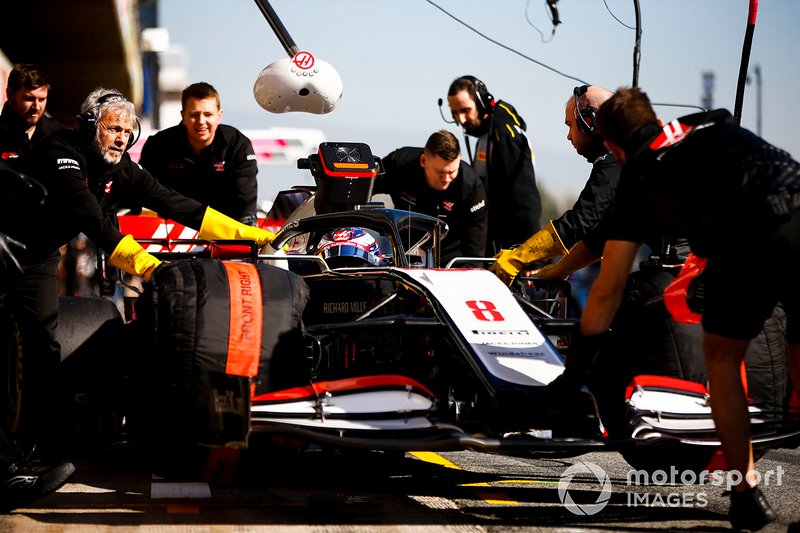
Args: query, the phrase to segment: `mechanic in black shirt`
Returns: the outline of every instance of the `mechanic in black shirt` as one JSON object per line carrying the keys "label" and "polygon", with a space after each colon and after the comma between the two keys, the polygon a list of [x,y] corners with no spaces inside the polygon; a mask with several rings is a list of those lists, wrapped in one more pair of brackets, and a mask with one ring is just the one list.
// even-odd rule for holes
{"label": "mechanic in black shirt", "polygon": [[[27,249],[19,255],[26,272],[23,277],[31,276],[28,267],[46,263],[49,269],[36,271],[22,305],[26,312],[25,322],[47,349],[35,355],[41,358],[42,383],[47,383],[60,359],[60,347],[55,339],[58,304],[58,284],[55,258],[60,247],[81,232],[109,254],[109,264],[148,280],[161,261],[147,253],[130,235],[123,236],[117,228],[115,211],[129,202],[137,202],[156,211],[160,215],[199,229],[201,239],[250,239],[263,246],[275,236],[270,232],[240,223],[166,187],[130,159],[127,151],[132,144],[133,131],[138,123],[134,106],[117,91],[99,88],[88,95],[77,118],[75,130],[62,130],[50,136],[19,162],[22,170],[42,183],[48,193],[41,213],[33,213],[21,207],[5,210],[1,231],[25,244]],[[41,411],[47,409],[48,393],[39,394]],[[7,286],[13,287],[20,282],[12,275],[3,280]],[[38,414],[38,420],[46,422],[49,418],[44,411]]]}
{"label": "mechanic in black shirt", "polygon": [[[7,409],[4,404],[3,416],[0,416],[0,513],[4,513],[42,497],[56,490],[65,483],[76,469],[71,462],[43,463],[40,459],[33,460],[30,453],[21,449],[13,439],[6,418]],[[0,210],[10,209],[13,204],[26,203],[29,209],[35,210],[41,199],[42,190],[37,187],[35,191],[26,190],[24,183],[31,184],[30,180],[24,177],[0,161],[0,182],[3,186],[0,196]],[[14,326],[11,310],[7,308],[9,297],[5,292],[0,292],[0,340],[4,351],[16,350]],[[10,273],[19,271],[13,253],[18,251],[17,246],[7,238],[6,234],[0,234],[0,279],[5,280]],[[9,184],[16,183],[24,186],[15,191]],[[0,291],[4,291],[5,281],[0,286]],[[17,413],[7,413],[11,417]]]}
{"label": "mechanic in black shirt", "polygon": [[600,221],[613,202],[621,169],[604,145],[602,138],[595,131],[595,117],[597,109],[614,94],[603,87],[586,85],[575,88],[565,107],[565,124],[568,128],[567,139],[571,142],[577,153],[585,157],[592,166],[590,176],[572,208],[550,222],[517,248],[501,251],[489,269],[509,286],[520,271],[532,263],[545,261],[564,254],[587,235]]}
{"label": "mechanic in black shirt", "polygon": [[250,140],[236,128],[220,123],[223,113],[218,92],[211,84],[201,82],[189,85],[182,92],[181,123],[150,136],[142,149],[139,163],[162,183],[184,195],[248,225],[256,225],[257,181],[257,165],[255,153]]}
{"label": "mechanic in black shirt", "polygon": [[477,138],[475,158],[471,163],[484,186],[489,210],[487,243],[485,255],[491,257],[505,248],[510,248],[523,242],[540,228],[541,201],[536,182],[531,149],[525,132],[526,124],[512,105],[501,100],[496,102],[483,82],[472,76],[462,76],[451,83],[448,92],[448,101],[453,117],[467,134]]}
{"label": "mechanic in black shirt", "polygon": [[[9,75],[6,91],[7,100],[0,114],[0,160],[12,169],[18,168],[26,156],[45,139],[62,128],[62,123],[45,115],[50,88],[46,74],[33,65],[21,64],[14,67]],[[26,265],[25,276],[16,276],[13,284],[0,283],[4,304],[20,318],[20,331],[25,353],[40,354],[54,354],[54,347],[49,343],[50,337],[41,334],[36,327],[31,328],[31,321],[25,320],[27,316],[39,314],[39,291],[42,280],[55,275],[59,259],[58,253],[54,253]],[[16,208],[30,210],[33,203],[21,180],[14,179],[12,174],[2,178],[0,195],[3,208],[0,212],[0,221],[6,222],[5,227],[19,223],[11,212]],[[30,367],[25,370],[31,372],[30,377],[36,368]],[[7,371],[3,371],[2,379],[6,379]],[[32,394],[30,398],[35,399],[39,394]],[[37,379],[31,379],[31,383],[38,383]]]}
{"label": "mechanic in black shirt", "polygon": [[0,113],[0,160],[14,167],[17,159],[31,150],[35,144],[56,131],[62,128],[61,123],[45,114],[50,87],[46,75],[34,65],[21,64],[14,67],[9,74],[6,92],[7,99]]}
{"label": "mechanic in black shirt", "polygon": [[[621,300],[623,289],[643,236],[656,232],[687,235],[693,253],[709,260],[704,273],[703,346],[709,378],[712,415],[730,470],[741,474],[744,480],[732,490],[729,517],[735,529],[758,530],[777,517],[756,485],[748,410],[739,368],[750,340],[757,334],[779,300],[786,311],[790,369],[794,386],[800,385],[800,237],[800,164],[786,153],[739,126],[725,109],[685,116],[661,128],[646,94],[636,88],[622,88],[598,110],[597,125],[608,147],[623,168],[614,207],[609,216],[600,274],[589,294],[575,350],[570,352],[565,373],[550,385],[553,395],[574,391],[586,378],[587,369],[599,348]],[[741,298],[741,282],[753,268],[743,266],[742,258],[757,247],[766,276],[760,277],[757,290],[749,292],[746,303]]]}
{"label": "mechanic in black shirt", "polygon": [[442,267],[455,257],[483,257],[486,242],[487,214],[486,201],[483,186],[469,165],[462,160],[458,141],[452,133],[441,130],[431,134],[423,148],[406,147],[395,150],[383,159],[385,173],[379,177],[373,189],[373,193],[385,193],[390,195],[396,209],[404,209],[444,219],[449,228],[448,233],[442,241]]}

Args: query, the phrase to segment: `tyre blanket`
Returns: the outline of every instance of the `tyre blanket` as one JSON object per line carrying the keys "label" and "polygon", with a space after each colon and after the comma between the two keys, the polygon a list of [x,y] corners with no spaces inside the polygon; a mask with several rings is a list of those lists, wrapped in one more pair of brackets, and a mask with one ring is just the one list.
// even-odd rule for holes
{"label": "tyre blanket", "polygon": [[136,307],[138,326],[147,345],[138,379],[143,389],[138,392],[147,411],[139,420],[153,432],[177,442],[208,445],[245,446],[249,435],[250,399],[253,394],[302,383],[305,375],[301,319],[308,297],[308,288],[300,276],[273,266],[195,258],[168,263],[157,271]]}

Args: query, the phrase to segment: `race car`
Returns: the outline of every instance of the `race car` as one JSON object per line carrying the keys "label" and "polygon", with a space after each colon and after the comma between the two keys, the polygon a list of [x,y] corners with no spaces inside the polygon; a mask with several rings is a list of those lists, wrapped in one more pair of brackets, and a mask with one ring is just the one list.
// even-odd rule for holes
{"label": "race car", "polygon": [[[636,469],[705,468],[719,448],[704,385],[662,376],[636,376],[618,402],[626,417],[626,433],[608,435],[593,395],[586,388],[573,398],[553,398],[546,388],[564,370],[564,353],[578,322],[559,316],[561,286],[540,284],[542,300],[532,299],[526,291],[510,290],[484,268],[445,267],[439,263],[439,247],[448,230],[444,221],[371,203],[372,181],[382,167],[364,143],[323,143],[316,154],[298,164],[313,173],[318,187],[303,209],[304,216],[291,215],[273,240],[269,254],[261,254],[247,243],[193,242],[192,251],[163,253],[170,263],[160,270],[137,303],[137,319],[127,326],[135,329],[139,367],[134,372],[135,407],[129,418],[133,434],[169,470],[218,475],[241,449],[253,453],[278,443],[399,452],[417,450],[471,450],[531,457],[566,457],[599,450],[620,451]],[[796,445],[800,428],[781,411],[751,403],[754,445],[758,448]],[[161,242],[168,251],[175,241]]]}

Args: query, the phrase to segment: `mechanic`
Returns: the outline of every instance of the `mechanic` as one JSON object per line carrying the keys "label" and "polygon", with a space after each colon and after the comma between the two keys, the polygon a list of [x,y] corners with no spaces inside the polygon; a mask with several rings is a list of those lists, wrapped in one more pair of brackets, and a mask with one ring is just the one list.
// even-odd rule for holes
{"label": "mechanic", "polygon": [[448,90],[448,103],[455,121],[462,126],[466,134],[477,138],[475,159],[471,162],[486,191],[489,212],[487,242],[485,257],[492,257],[502,249],[511,247],[523,242],[539,228],[542,207],[532,160],[532,151],[525,133],[526,123],[511,104],[503,101],[495,101],[483,82],[472,76],[462,76],[453,81]]}
{"label": "mechanic", "polygon": [[236,128],[220,123],[223,113],[218,92],[211,84],[200,82],[186,86],[181,95],[181,123],[159,132],[149,137],[142,150],[139,163],[162,183],[182,194],[248,225],[256,226],[257,180],[257,165],[255,153],[250,140]]}
{"label": "mechanic", "polygon": [[372,192],[390,194],[396,209],[406,209],[442,219],[448,224],[449,230],[442,242],[441,265],[445,264],[455,257],[483,257],[485,249],[488,211],[483,186],[471,167],[461,159],[459,143],[456,137],[448,131],[440,130],[430,135],[424,148],[409,147],[399,148],[383,158],[384,174],[378,177]]}
{"label": "mechanic", "polygon": [[27,64],[19,64],[14,67],[9,74],[6,92],[7,99],[0,113],[0,160],[13,167],[17,159],[32,149],[34,145],[46,137],[62,128],[61,123],[45,114],[50,87],[46,74],[35,66]]}
{"label": "mechanic", "polygon": [[[780,300],[786,309],[790,367],[794,385],[800,384],[800,325],[798,311],[800,282],[800,164],[788,154],[739,126],[725,109],[685,116],[661,128],[646,94],[637,88],[622,88],[598,110],[597,127],[607,146],[623,168],[614,208],[603,224],[608,224],[600,273],[590,292],[581,323],[580,332],[569,355],[565,372],[549,386],[551,394],[560,397],[575,391],[585,381],[589,365],[602,344],[622,296],[623,289],[643,236],[657,230],[690,235],[690,247],[697,256],[709,259],[704,275],[703,347],[709,377],[712,414],[730,470],[743,474],[743,481],[732,490],[729,518],[735,529],[757,530],[776,519],[776,515],[756,484],[747,405],[739,370],[746,348]],[[748,295],[747,306],[741,303],[742,246],[758,246],[761,265],[768,265],[768,275],[761,278],[758,292]]]}
{"label": "mechanic", "polygon": [[535,262],[541,262],[564,254],[598,224],[607,210],[612,206],[620,173],[620,168],[596,131],[595,120],[597,109],[614,94],[603,87],[584,85],[574,89],[565,106],[565,124],[568,129],[567,139],[571,142],[576,152],[587,159],[592,166],[589,177],[573,207],[538,231],[515,249],[501,251],[489,269],[509,286],[521,270]]}
{"label": "mechanic", "polygon": [[[73,463],[60,461],[56,463],[45,464],[40,460],[32,460],[31,454],[25,454],[13,439],[7,425],[6,416],[1,416],[0,421],[0,513],[4,513],[42,497],[56,490],[65,483],[75,470]],[[25,197],[17,197],[8,185],[17,179],[18,174],[0,161],[0,181],[4,186],[0,195],[0,205],[3,210],[10,209],[14,203],[27,201]],[[16,249],[5,234],[0,234],[0,278],[5,279],[8,273],[17,269],[12,249]],[[7,308],[8,298],[4,291],[0,293],[0,336],[3,340],[5,350],[12,350],[15,343],[5,341],[12,335],[12,323]],[[4,288],[5,283],[0,283],[0,291]]]}
{"label": "mechanic", "polygon": [[[0,160],[12,169],[20,166],[22,159],[46,138],[62,128],[61,122],[45,115],[50,88],[46,74],[34,65],[22,64],[15,66],[9,74],[6,92],[7,100],[0,114]],[[43,280],[51,276],[57,271],[59,253],[53,253],[34,262],[28,263],[24,274],[16,275],[13,283],[1,284],[3,299],[20,321],[19,325],[26,352],[47,357],[57,352],[49,336],[41,334],[35,325],[38,321],[26,319],[35,316],[43,316],[49,311],[40,298],[39,289]],[[0,214],[0,220],[6,226],[18,223],[12,215],[14,206],[28,206],[28,197],[13,176],[3,176],[2,201],[4,208]],[[47,390],[47,385],[32,378],[31,382]],[[36,368],[29,368],[31,375],[35,375]],[[3,370],[2,379],[6,379],[7,370]],[[40,397],[38,393],[30,397],[34,399]]]}
{"label": "mechanic", "polygon": [[[25,268],[47,262],[48,267],[32,280],[35,290],[31,298],[37,304],[26,310],[25,323],[37,331],[40,342],[49,346],[46,352],[38,353],[37,405],[29,415],[29,420],[41,422],[33,431],[32,438],[46,447],[56,443],[58,437],[47,432],[53,430],[51,389],[45,386],[55,377],[60,358],[60,347],[54,337],[58,307],[58,284],[55,260],[59,247],[81,232],[110,255],[109,264],[148,280],[161,262],[143,249],[130,235],[124,236],[117,229],[115,213],[128,202],[137,202],[167,217],[199,230],[200,239],[249,239],[263,246],[275,236],[271,232],[243,224],[180,194],[162,185],[129,158],[127,151],[133,143],[133,133],[138,124],[134,105],[117,91],[98,87],[87,96],[76,119],[76,130],[61,130],[37,145],[21,162],[21,169],[38,180],[48,191],[43,208],[35,213],[17,206],[6,211],[0,230],[28,246],[19,256]],[[2,279],[8,287],[18,283],[17,276],[11,275]]]}

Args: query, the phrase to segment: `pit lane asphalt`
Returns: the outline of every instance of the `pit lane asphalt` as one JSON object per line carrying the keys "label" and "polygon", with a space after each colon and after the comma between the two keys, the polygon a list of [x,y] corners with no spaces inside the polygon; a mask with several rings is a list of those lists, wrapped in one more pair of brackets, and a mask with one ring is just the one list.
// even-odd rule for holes
{"label": "pit lane asphalt", "polygon": [[[40,531],[88,532],[110,531],[319,532],[393,532],[618,531],[728,531],[727,513],[728,501],[721,487],[692,485],[632,486],[626,480],[631,469],[617,453],[594,453],[567,459],[527,459],[469,452],[397,454],[392,455],[375,452],[333,452],[318,450],[253,458],[243,463],[231,485],[209,487],[201,483],[180,483],[154,478],[145,464],[130,452],[118,450],[74,458],[79,471],[60,491],[0,518],[0,533]],[[796,496],[800,487],[800,450],[772,450],[756,464],[760,472],[781,470],[780,482],[762,487],[781,519],[762,531],[800,531],[800,510]],[[611,492],[607,504],[594,514],[574,514],[560,499],[558,487],[566,468],[582,462],[599,466],[609,477]],[[573,511],[602,500],[602,485],[596,476],[585,473],[574,476],[565,491],[574,502]]]}

